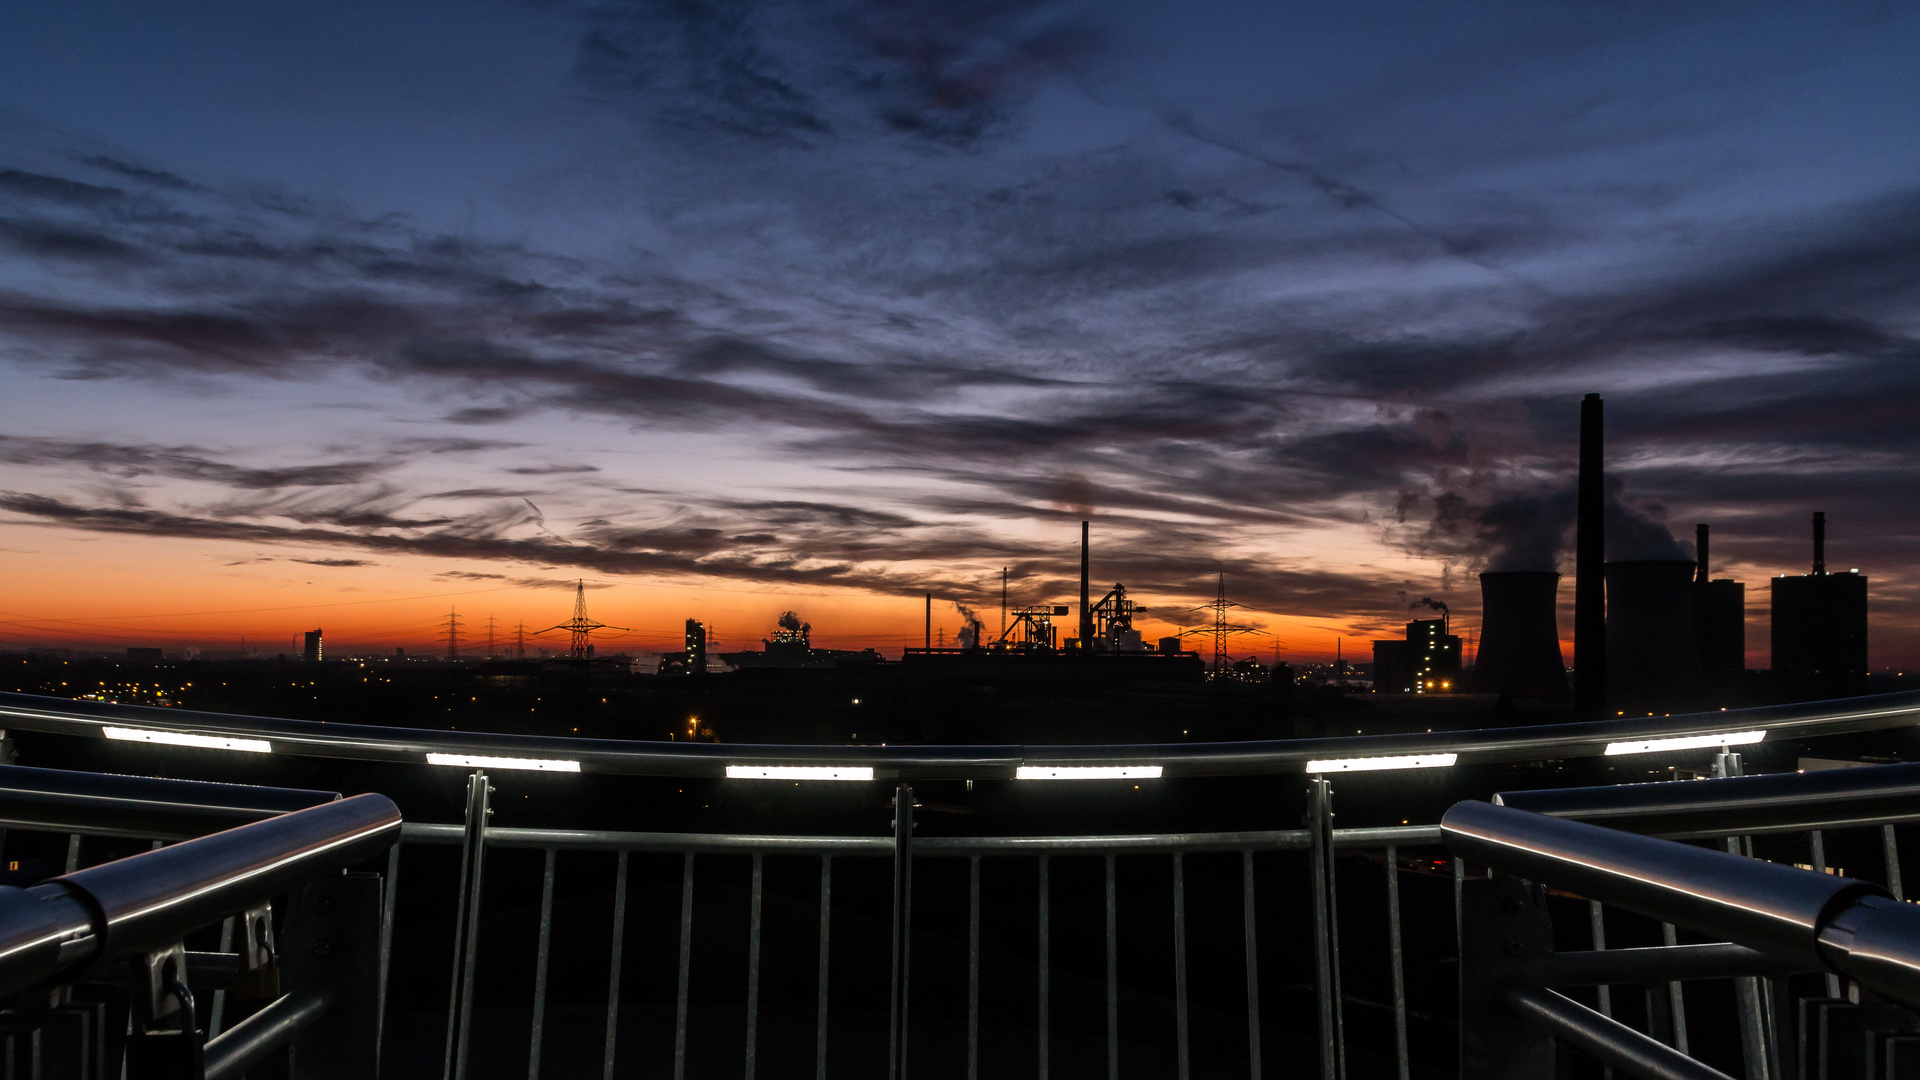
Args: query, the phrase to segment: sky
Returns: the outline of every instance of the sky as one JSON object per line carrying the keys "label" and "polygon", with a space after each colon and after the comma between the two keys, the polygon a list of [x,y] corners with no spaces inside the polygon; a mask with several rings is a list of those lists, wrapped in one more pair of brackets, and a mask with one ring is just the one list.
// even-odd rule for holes
{"label": "sky", "polygon": [[1079,520],[1092,520],[1095,584],[1127,583],[1150,637],[1198,624],[1222,577],[1260,656],[1320,660],[1446,603],[1471,634],[1481,570],[1560,568],[1571,625],[1570,497],[1581,394],[1607,401],[1612,557],[1691,557],[1694,523],[1712,523],[1715,573],[1748,582],[1749,663],[1767,665],[1767,577],[1806,571],[1810,512],[1828,513],[1830,564],[1871,576],[1873,666],[1920,663],[1915,462],[1920,449],[1920,12],[1892,4],[1138,4],[1009,0],[63,4],[0,1],[0,644],[275,648],[316,625],[338,649],[431,648],[456,611],[466,644],[563,621],[579,580],[612,648],[671,648],[689,616],[715,624],[723,649],[753,644],[791,607],[831,646],[917,644],[927,591],[948,634],[968,604],[996,628],[1003,567],[1014,606],[1074,599]]}

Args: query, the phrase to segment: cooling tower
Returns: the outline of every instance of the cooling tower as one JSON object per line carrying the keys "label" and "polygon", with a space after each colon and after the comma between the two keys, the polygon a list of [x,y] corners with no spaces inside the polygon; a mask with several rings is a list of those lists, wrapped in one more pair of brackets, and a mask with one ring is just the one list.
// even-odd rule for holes
{"label": "cooling tower", "polygon": [[1695,561],[1681,559],[1614,561],[1606,564],[1607,610],[1608,699],[1615,710],[1629,715],[1686,711],[1696,703],[1701,686],[1694,611]]}
{"label": "cooling tower", "polygon": [[1473,682],[1477,692],[1506,694],[1511,698],[1563,703],[1570,699],[1559,639],[1556,611],[1559,574],[1551,571],[1508,571],[1481,573],[1483,603],[1481,636]]}

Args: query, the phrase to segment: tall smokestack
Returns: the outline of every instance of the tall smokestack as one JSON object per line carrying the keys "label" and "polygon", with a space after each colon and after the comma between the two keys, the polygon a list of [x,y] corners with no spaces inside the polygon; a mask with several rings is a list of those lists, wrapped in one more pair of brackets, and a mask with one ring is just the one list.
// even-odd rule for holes
{"label": "tall smokestack", "polygon": [[1093,628],[1093,616],[1090,605],[1089,522],[1082,520],[1082,550],[1080,584],[1080,602],[1079,647],[1084,650],[1092,648]]}
{"label": "tall smokestack", "polygon": [[1696,557],[1695,582],[1700,585],[1708,584],[1710,573],[1709,550],[1709,525],[1703,523],[1696,526]]}
{"label": "tall smokestack", "polygon": [[1824,512],[1815,512],[1812,519],[1813,541],[1813,552],[1812,573],[1817,576],[1826,574],[1826,570],[1824,553],[1825,529],[1825,517]]}
{"label": "tall smokestack", "polygon": [[931,649],[932,640],[931,633],[931,592],[925,594],[925,634],[924,647]]}
{"label": "tall smokestack", "polygon": [[1581,407],[1580,451],[1577,503],[1576,579],[1575,588],[1575,702],[1578,713],[1591,720],[1607,717],[1606,674],[1605,493],[1603,406],[1600,394],[1586,394]]}

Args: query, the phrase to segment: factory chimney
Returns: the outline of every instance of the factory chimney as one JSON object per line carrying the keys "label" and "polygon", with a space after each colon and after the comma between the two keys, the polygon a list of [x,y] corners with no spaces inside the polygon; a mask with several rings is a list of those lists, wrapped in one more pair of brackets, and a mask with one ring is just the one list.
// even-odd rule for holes
{"label": "factory chimney", "polygon": [[1481,573],[1483,605],[1480,643],[1472,683],[1477,692],[1506,694],[1509,698],[1562,703],[1568,699],[1564,662],[1560,649],[1556,612],[1557,591],[1560,574],[1550,571],[1503,571]]}
{"label": "factory chimney", "polygon": [[1710,567],[1709,556],[1709,525],[1703,523],[1696,526],[1696,552],[1695,581],[1696,585],[1703,586],[1709,582]]}
{"label": "factory chimney", "polygon": [[1818,576],[1827,574],[1824,555],[1825,539],[1825,512],[1814,512],[1812,520],[1813,540],[1813,551],[1812,574]]}
{"label": "factory chimney", "polygon": [[1605,501],[1603,402],[1597,393],[1586,394],[1581,407],[1580,452],[1578,480],[1574,643],[1575,655],[1575,704],[1577,713],[1588,720],[1608,717],[1605,560]]}
{"label": "factory chimney", "polygon": [[1093,634],[1093,614],[1091,609],[1090,592],[1089,522],[1082,520],[1082,549],[1080,587],[1079,649],[1086,650],[1092,648]]}

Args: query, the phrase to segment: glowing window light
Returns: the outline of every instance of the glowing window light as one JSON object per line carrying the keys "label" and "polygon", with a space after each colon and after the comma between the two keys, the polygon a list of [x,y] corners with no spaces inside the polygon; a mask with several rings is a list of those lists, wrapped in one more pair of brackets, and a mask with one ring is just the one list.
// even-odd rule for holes
{"label": "glowing window light", "polygon": [[751,766],[731,765],[726,767],[726,776],[731,779],[764,779],[838,781],[871,781],[874,777],[874,770],[870,767],[774,766]]}
{"label": "glowing window light", "polygon": [[271,753],[271,744],[265,740],[105,726],[101,729],[107,739],[201,748],[220,749],[259,753]]}
{"label": "glowing window light", "polygon": [[428,764],[472,768],[488,768],[506,770],[549,771],[577,773],[581,771],[579,761],[562,759],[544,759],[494,756],[429,753],[426,757]]}
{"label": "glowing window light", "polygon": [[1309,774],[1324,773],[1393,770],[1446,767],[1454,766],[1458,756],[1455,752],[1441,754],[1390,756],[1344,759],[1310,760],[1305,768]]}
{"label": "glowing window light", "polygon": [[1091,779],[1154,779],[1162,777],[1163,767],[1159,765],[1139,766],[1022,766],[1017,768],[1016,779],[1084,780]]}
{"label": "glowing window light", "polygon": [[1640,741],[1608,743],[1603,753],[1608,756],[1724,746],[1760,743],[1767,734],[1762,730],[1752,731],[1666,738]]}

